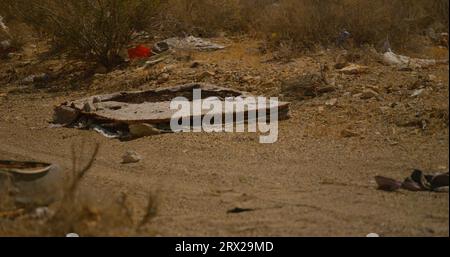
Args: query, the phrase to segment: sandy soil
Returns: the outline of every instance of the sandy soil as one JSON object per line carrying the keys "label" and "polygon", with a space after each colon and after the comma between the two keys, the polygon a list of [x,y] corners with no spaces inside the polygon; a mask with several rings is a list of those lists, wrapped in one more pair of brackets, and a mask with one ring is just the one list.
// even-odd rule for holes
{"label": "sandy soil", "polygon": [[[402,191],[391,193],[377,190],[373,176],[381,175],[403,180],[415,167],[431,172],[447,171],[449,159],[448,116],[448,66],[444,65],[422,70],[400,72],[363,56],[357,61],[370,66],[368,74],[341,76],[332,68],[337,51],[325,50],[302,56],[287,63],[267,61],[272,56],[258,52],[258,43],[248,39],[242,40],[218,39],[229,47],[223,51],[204,53],[178,53],[177,57],[143,72],[137,63],[108,74],[97,74],[86,79],[78,88],[72,85],[75,80],[69,76],[84,67],[80,64],[70,64],[57,58],[38,59],[39,47],[28,47],[22,56],[0,63],[0,159],[38,160],[56,163],[66,169],[71,167],[71,144],[78,141],[100,142],[101,149],[93,168],[83,181],[83,190],[92,191],[101,199],[111,197],[123,192],[127,194],[134,209],[139,210],[145,207],[148,191],[157,192],[159,205],[157,216],[150,225],[157,235],[168,236],[364,236],[372,232],[387,236],[449,236],[449,197],[447,193],[414,192]],[[48,128],[54,106],[64,101],[94,94],[131,89],[152,88],[199,80],[265,95],[280,96],[280,88],[284,80],[306,73],[315,73],[324,62],[331,66],[330,76],[334,82],[335,91],[310,99],[292,101],[291,119],[280,122],[279,140],[276,144],[266,145],[258,144],[258,134],[188,133],[159,135],[126,142],[107,139],[94,132],[65,128]],[[58,74],[50,86],[45,87],[21,86],[20,80],[36,71]],[[143,160],[135,164],[121,164],[121,157],[127,150],[134,150],[143,156]],[[354,97],[365,88],[371,88],[379,92],[379,96],[369,99]],[[417,80],[426,90],[419,97],[411,97]],[[234,214],[226,212],[236,207],[254,209],[253,211]],[[342,131],[347,129],[356,133],[351,137],[342,137]],[[334,106],[326,106],[326,101],[334,98],[338,100]],[[201,63],[199,68],[189,68],[193,60]],[[162,73],[169,74],[168,78],[161,79]],[[422,56],[433,56],[425,51]],[[209,71],[213,74],[205,75],[203,71]]]}

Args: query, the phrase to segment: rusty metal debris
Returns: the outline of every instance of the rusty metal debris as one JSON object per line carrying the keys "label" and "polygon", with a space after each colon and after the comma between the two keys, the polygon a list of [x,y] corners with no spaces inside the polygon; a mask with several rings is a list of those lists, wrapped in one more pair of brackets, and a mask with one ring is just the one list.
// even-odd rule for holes
{"label": "rusty metal debris", "polygon": [[[110,94],[93,96],[78,100],[66,102],[56,107],[54,111],[53,126],[61,126],[95,130],[107,137],[125,139],[131,139],[146,136],[172,132],[170,128],[170,122],[176,111],[170,108],[171,101],[177,97],[184,97],[190,100],[192,105],[193,93],[193,89],[201,89],[202,99],[210,97],[216,97],[222,101],[229,97],[239,97],[244,98],[252,96],[246,92],[220,87],[214,85],[202,83],[193,83],[152,90],[128,92],[119,92]],[[277,106],[279,119],[287,119],[289,110],[289,102],[279,102]],[[248,106],[244,113],[244,117],[250,111],[264,111],[256,106]],[[265,109],[266,113],[270,113],[270,110],[276,106],[267,106]],[[201,115],[202,117],[208,112],[202,109]],[[190,113],[189,118],[195,117]],[[187,118],[186,115],[180,118]]]}

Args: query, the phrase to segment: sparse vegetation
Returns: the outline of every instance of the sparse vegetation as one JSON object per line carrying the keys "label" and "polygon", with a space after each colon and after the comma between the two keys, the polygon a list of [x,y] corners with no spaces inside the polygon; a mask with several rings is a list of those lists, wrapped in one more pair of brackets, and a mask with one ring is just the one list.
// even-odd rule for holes
{"label": "sparse vegetation", "polygon": [[355,45],[370,44],[376,45],[389,36],[392,42],[400,46],[410,43],[412,35],[417,35],[429,28],[448,31],[448,16],[447,12],[449,5],[447,0],[417,0],[413,1],[397,0],[392,1],[380,0],[375,1],[359,0],[265,0],[261,1],[247,0],[103,0],[96,1],[80,0],[58,1],[54,0],[20,0],[16,1],[3,1],[1,8],[5,17],[18,19],[51,36],[58,49],[68,50],[77,56],[95,60],[109,68],[121,62],[120,52],[130,41],[134,32],[145,30],[164,35],[173,35],[192,34],[205,37],[216,36],[223,32],[234,33],[248,33],[266,39],[269,44],[277,48],[288,48],[292,50],[301,50],[317,44],[328,45],[334,43],[337,37],[344,29],[351,32]]}
{"label": "sparse vegetation", "polygon": [[347,30],[352,33],[355,44],[359,45],[367,43],[376,44],[388,36],[396,43],[400,45],[406,44],[412,35],[419,33],[430,26],[441,30],[448,30],[448,1],[444,0],[425,1],[421,0],[409,1],[400,0],[390,1],[379,0],[375,1],[359,0],[267,0],[263,1],[245,0],[240,1],[208,0],[197,1],[181,0],[169,0],[169,10],[176,19],[179,25],[177,28],[187,33],[193,33],[200,32],[201,36],[215,35],[219,32],[245,32],[259,35],[275,45],[286,44],[293,45],[297,50],[317,44],[333,44],[341,31]]}
{"label": "sparse vegetation", "polygon": [[18,1],[9,1],[3,5],[7,5],[8,14],[21,20],[52,37],[54,45],[59,49],[66,50],[76,56],[95,60],[108,68],[118,65],[122,60],[120,52],[132,39],[133,33],[147,27],[158,4],[158,0],[100,0],[96,1],[84,0],[70,0],[66,1],[50,0],[40,0],[26,1],[20,0]]}

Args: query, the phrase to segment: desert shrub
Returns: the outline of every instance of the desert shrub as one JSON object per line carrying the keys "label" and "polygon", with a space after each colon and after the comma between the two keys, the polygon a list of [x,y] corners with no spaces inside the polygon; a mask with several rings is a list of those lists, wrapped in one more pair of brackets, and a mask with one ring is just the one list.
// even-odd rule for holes
{"label": "desert shrub", "polygon": [[287,47],[293,50],[308,48],[316,44],[329,45],[333,44],[340,33],[344,30],[351,32],[355,45],[378,44],[388,37],[396,48],[411,43],[412,37],[431,27],[438,31],[448,31],[448,0],[260,0],[81,0],[3,0],[0,4],[0,14],[6,18],[20,16],[28,23],[53,36],[55,44],[76,54],[90,57],[110,67],[120,61],[118,53],[130,40],[134,31],[145,30],[166,36],[189,34],[206,37],[218,35],[223,32],[252,34],[267,40],[268,46]]}
{"label": "desert shrub", "polygon": [[165,10],[167,14],[168,25],[170,26],[165,29],[175,34],[190,34],[207,37],[214,36],[221,32],[228,31],[237,32],[248,24],[243,20],[242,9],[238,0],[167,0],[165,6]]}
{"label": "desert shrub", "polygon": [[5,8],[7,15],[11,15],[24,21],[37,29],[51,36],[55,45],[60,49],[65,50],[75,55],[95,60],[107,67],[111,67],[121,63],[120,52],[130,41],[134,32],[144,29],[151,21],[159,1],[155,0],[68,0],[64,1],[56,0],[19,0],[6,2],[10,3]]}
{"label": "desert shrub", "polygon": [[264,38],[274,45],[288,45],[294,48],[306,48],[318,43],[325,45],[333,44],[340,33],[344,30],[350,31],[353,36],[353,40],[358,46],[367,43],[375,45],[389,36],[393,43],[399,45],[407,44],[410,37],[433,25],[440,30],[448,30],[448,0],[376,0],[372,1],[362,0],[194,0],[167,0],[166,10],[170,21],[166,23],[174,25],[165,29],[177,33],[182,32],[204,36],[213,36],[222,31],[236,33],[250,33]]}
{"label": "desert shrub", "polygon": [[[444,0],[423,1],[419,0],[412,1],[398,0],[391,1],[381,0],[370,1],[362,0],[280,0],[278,4],[267,7],[255,25],[269,40],[275,44],[286,41],[294,41],[299,48],[308,47],[316,43],[327,44],[334,43],[340,32],[346,30],[352,33],[354,42],[358,45],[366,43],[375,44],[389,36],[392,42],[400,45],[408,42],[410,34],[415,34],[436,23],[447,24],[448,20],[448,13],[444,13],[448,7],[448,1]],[[448,30],[448,25],[442,26]]]}

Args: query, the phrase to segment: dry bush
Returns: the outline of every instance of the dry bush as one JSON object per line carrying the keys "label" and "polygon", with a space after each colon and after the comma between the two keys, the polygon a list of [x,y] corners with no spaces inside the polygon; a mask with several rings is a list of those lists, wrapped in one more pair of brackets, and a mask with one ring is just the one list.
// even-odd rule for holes
{"label": "dry bush", "polygon": [[77,56],[94,60],[109,68],[121,63],[120,51],[131,41],[134,32],[139,31],[148,26],[156,10],[159,0],[69,0],[64,1],[56,0],[16,0],[3,3],[6,7],[4,12],[8,15],[21,20],[52,37],[59,49],[66,50]]}
{"label": "dry bush", "polygon": [[134,213],[129,205],[126,194],[122,193],[117,199],[113,199],[109,196],[103,198],[99,197],[98,192],[89,193],[79,189],[82,180],[91,169],[99,149],[98,144],[91,152],[85,151],[84,141],[78,147],[72,146],[72,172],[68,183],[64,186],[64,194],[61,200],[49,207],[49,213],[37,217],[34,209],[26,210],[14,208],[14,200],[10,193],[11,181],[2,176],[0,187],[0,236],[63,236],[69,233],[76,233],[82,236],[132,236],[147,232],[146,226],[157,213],[157,200],[154,193],[149,193],[147,206],[141,219],[136,222],[133,217]]}
{"label": "dry bush", "polygon": [[244,15],[240,12],[244,9],[241,8],[239,0],[167,0],[164,6],[167,14],[166,21],[167,21],[165,31],[169,31],[174,34],[189,34],[206,37],[215,36],[222,32],[229,31],[236,32],[242,30],[247,24],[244,20]]}
{"label": "dry bush", "polygon": [[351,32],[355,44],[360,45],[367,43],[376,44],[388,37],[396,44],[401,45],[407,43],[410,35],[419,33],[430,26],[438,24],[447,29],[448,13],[444,16],[443,12],[448,4],[448,0],[437,0],[429,1],[417,0],[413,1],[395,0],[391,1],[381,0],[370,1],[362,0],[280,0],[278,4],[266,8],[261,18],[257,21],[256,26],[269,40],[276,44],[285,41],[295,41],[299,48],[308,47],[317,43],[328,45],[334,43],[340,32],[344,30]]}
{"label": "dry bush", "polygon": [[237,33],[249,33],[261,36],[276,46],[281,44],[301,49],[310,47],[315,44],[329,45],[335,43],[337,36],[344,30],[350,31],[353,36],[353,40],[356,45],[368,44],[377,44],[388,36],[395,45],[406,45],[411,35],[420,33],[425,29],[432,26],[439,30],[448,30],[448,0],[376,0],[372,1],[362,0],[167,0],[166,11],[169,15],[167,24],[174,25],[166,27],[167,30],[177,33],[183,32],[203,36],[213,36],[223,31]]}

